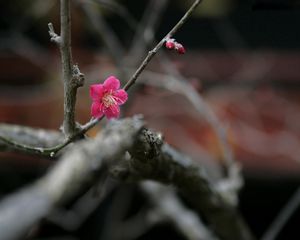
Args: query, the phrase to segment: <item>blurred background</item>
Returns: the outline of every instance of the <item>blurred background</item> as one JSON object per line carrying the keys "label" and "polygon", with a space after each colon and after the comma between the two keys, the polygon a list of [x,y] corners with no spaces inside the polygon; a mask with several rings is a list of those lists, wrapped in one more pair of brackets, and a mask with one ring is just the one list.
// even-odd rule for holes
{"label": "blurred background", "polygon": [[[174,37],[186,47],[186,55],[179,55],[174,51],[162,50],[149,65],[130,94],[130,100],[124,107],[124,117],[139,113],[144,115],[149,127],[162,132],[167,142],[206,166],[211,175],[216,175],[223,159],[218,137],[207,116],[207,111],[199,111],[187,97],[188,93],[174,90],[178,84],[170,88],[166,83],[172,78],[187,85],[201,97],[200,103],[205,102],[208,109],[213,111],[226,131],[228,140],[237,160],[242,164],[245,183],[240,195],[240,209],[257,237],[261,237],[297,189],[299,185],[300,161],[300,52],[299,5],[294,2],[277,1],[271,5],[268,1],[204,0],[193,16]],[[18,124],[57,130],[62,122],[63,107],[60,59],[58,48],[49,39],[47,23],[52,22],[56,31],[59,32],[59,1],[43,0],[13,0],[0,2],[0,122]],[[77,119],[82,124],[90,120],[89,84],[103,81],[108,75],[115,75],[125,83],[154,44],[166,34],[182,16],[192,1],[154,1],[74,0],[72,10],[72,38],[73,58],[87,78],[85,86],[79,90],[77,104]],[[17,154],[0,153],[0,194],[4,195],[31,181],[44,172],[53,163],[48,160]],[[74,231],[67,230],[52,221],[45,221],[45,227],[36,235],[43,239],[67,235],[66,239],[86,239],[87,231],[90,239],[103,239],[103,230],[97,230],[103,221],[100,216],[109,210],[115,199],[125,190],[116,190]],[[276,239],[299,239],[298,226],[300,215],[299,210],[294,212]],[[173,239],[183,239],[166,225],[161,225],[142,235],[139,239],[151,239],[166,236]],[[146,200],[133,186],[125,186],[131,196],[128,204],[129,212],[138,212],[133,206]],[[91,137],[102,128],[98,126],[90,131]]]}

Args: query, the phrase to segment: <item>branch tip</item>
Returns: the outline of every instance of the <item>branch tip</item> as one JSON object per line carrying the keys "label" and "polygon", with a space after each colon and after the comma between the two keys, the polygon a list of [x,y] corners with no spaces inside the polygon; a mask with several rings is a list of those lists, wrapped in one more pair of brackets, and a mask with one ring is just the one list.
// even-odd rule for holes
{"label": "branch tip", "polygon": [[52,42],[56,42],[54,43],[60,44],[61,42],[61,37],[57,34],[56,34],[52,23],[48,23],[49,32],[48,30],[48,32],[50,36],[50,41]]}

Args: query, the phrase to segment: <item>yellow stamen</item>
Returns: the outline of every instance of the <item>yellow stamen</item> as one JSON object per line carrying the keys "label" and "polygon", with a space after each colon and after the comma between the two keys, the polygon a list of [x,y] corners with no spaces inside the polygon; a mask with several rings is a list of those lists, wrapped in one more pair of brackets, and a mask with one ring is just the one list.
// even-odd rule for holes
{"label": "yellow stamen", "polygon": [[110,107],[111,105],[115,105],[116,103],[116,102],[112,94],[111,93],[107,93],[103,96],[102,101],[105,107]]}

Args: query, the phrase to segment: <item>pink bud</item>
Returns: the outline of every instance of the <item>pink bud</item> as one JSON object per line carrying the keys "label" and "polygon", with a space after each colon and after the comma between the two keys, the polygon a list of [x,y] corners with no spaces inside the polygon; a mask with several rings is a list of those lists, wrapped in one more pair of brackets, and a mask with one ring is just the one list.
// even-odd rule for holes
{"label": "pink bud", "polygon": [[180,54],[184,54],[186,51],[182,44],[178,43],[176,43],[175,46],[175,50]]}
{"label": "pink bud", "polygon": [[174,39],[168,39],[165,44],[165,47],[168,49],[174,49],[175,45]]}

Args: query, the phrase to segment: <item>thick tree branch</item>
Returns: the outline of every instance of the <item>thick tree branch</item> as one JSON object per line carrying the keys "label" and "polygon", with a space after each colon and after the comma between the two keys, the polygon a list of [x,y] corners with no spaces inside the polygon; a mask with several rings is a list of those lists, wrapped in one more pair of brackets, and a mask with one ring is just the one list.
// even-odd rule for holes
{"label": "thick tree branch", "polygon": [[[108,159],[116,159],[115,151],[119,151],[121,147],[123,154],[125,149],[134,146],[130,151],[132,157],[129,161],[124,161],[112,169],[113,175],[123,180],[134,181],[146,179],[150,179],[169,184],[174,184],[200,213],[204,216],[221,239],[253,239],[246,226],[236,209],[225,201],[214,188],[214,185],[210,184],[204,170],[199,166],[186,157],[177,152],[165,143],[164,145],[160,135],[155,134],[148,130],[144,130],[136,142],[132,146],[133,130],[138,131],[141,124],[138,120],[132,121],[127,120],[127,124],[125,123],[108,128],[93,142],[87,141],[77,144],[69,151],[49,174],[37,183],[11,198],[0,206],[0,226],[7,226],[6,224],[13,226],[10,221],[15,221],[13,218],[18,217],[18,211],[26,205],[33,201],[36,203],[35,207],[28,207],[24,213],[24,220],[20,219],[20,226],[14,225],[14,229],[20,229],[13,232],[20,234],[31,226],[35,222],[46,215],[54,205],[61,204],[81,189],[81,187],[90,182],[99,170]],[[6,218],[2,219],[1,216],[7,216],[8,213],[12,218]],[[3,234],[12,234],[4,230]],[[132,127],[128,129],[128,124]]]}
{"label": "thick tree branch", "polygon": [[135,139],[143,124],[141,120],[136,118],[132,119],[127,119],[120,121],[114,121],[99,134],[94,141],[86,140],[75,145],[66,153],[48,174],[27,188],[4,199],[0,204],[0,239],[7,240],[14,239],[18,239],[22,236],[38,221],[45,216],[55,207],[63,204],[86,187],[92,184],[93,180],[97,180],[101,172],[105,170],[108,166],[119,160],[124,154],[126,150],[132,147]]}
{"label": "thick tree branch", "polygon": [[[162,218],[171,222],[176,228],[190,239],[212,239],[205,237],[196,237],[199,236],[210,236],[208,231],[203,231],[204,225],[203,227],[195,215],[189,211],[184,209],[174,195],[169,192],[164,191],[164,199],[160,193],[160,201],[158,201],[158,193],[161,191],[155,187],[146,188],[147,183],[143,188],[147,193],[150,197],[156,208],[159,209]],[[58,141],[58,139],[62,139],[63,135],[57,132],[53,131],[38,130],[36,129],[20,127],[21,126],[5,125],[0,125],[0,131],[5,137],[8,132],[8,137],[12,139],[17,138],[21,138],[20,141],[32,145],[41,145],[45,146],[53,144],[52,142]],[[164,204],[169,204],[169,199],[173,203],[168,208],[164,209]],[[45,205],[41,203],[41,206],[46,207]],[[41,201],[47,201],[42,198]],[[43,211],[42,214],[46,214]],[[201,231],[198,229],[202,229]]]}
{"label": "thick tree branch", "polygon": [[158,181],[162,183],[175,185],[189,201],[196,210],[208,221],[212,228],[221,239],[228,240],[236,239],[243,240],[250,240],[254,239],[249,230],[246,224],[236,209],[221,197],[214,188],[214,185],[210,184],[208,178],[204,169],[166,144],[163,144],[162,138],[159,134],[155,134],[148,130],[144,130],[135,144],[136,147],[130,151],[131,156],[130,160],[122,162],[111,170],[112,175],[124,181],[134,181],[148,179]]}

